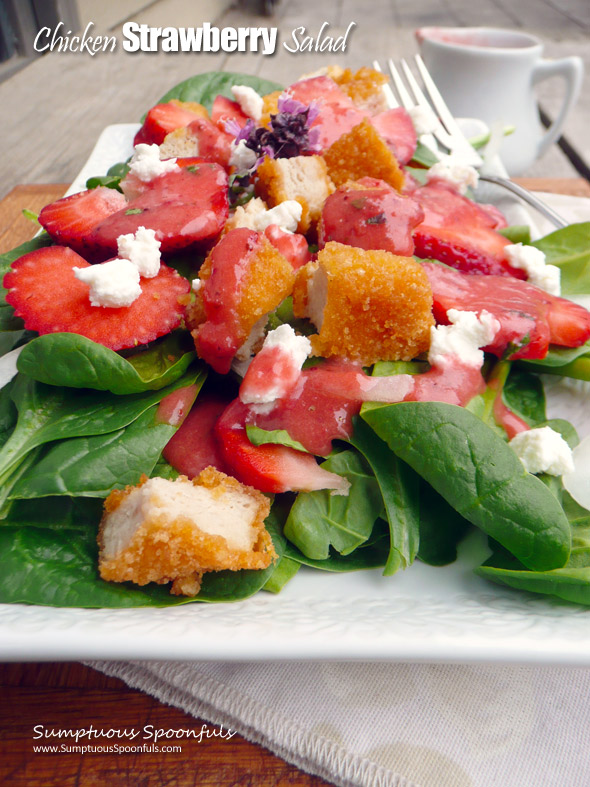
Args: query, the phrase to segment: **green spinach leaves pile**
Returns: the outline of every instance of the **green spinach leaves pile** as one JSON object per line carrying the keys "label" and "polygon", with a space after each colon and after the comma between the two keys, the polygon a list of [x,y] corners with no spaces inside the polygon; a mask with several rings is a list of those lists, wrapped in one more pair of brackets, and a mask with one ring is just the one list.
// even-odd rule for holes
{"label": "green spinach leaves pile", "polygon": [[[304,566],[333,573],[378,568],[387,577],[409,567],[417,559],[436,567],[455,561],[460,540],[475,526],[489,537],[490,556],[476,572],[497,583],[590,605],[590,513],[576,504],[562,488],[559,479],[527,474],[492,418],[494,398],[498,396],[533,427],[547,422],[541,372],[590,380],[590,345],[573,350],[553,348],[541,363],[488,361],[495,384],[465,409],[433,401],[363,406],[349,443],[336,443],[324,466],[350,480],[350,494],[345,498],[326,491],[276,496],[267,524],[280,559],[267,570],[207,573],[197,601],[222,602],[244,599],[262,589],[277,592]],[[189,385],[200,391],[208,371],[198,360],[186,332],[178,331],[134,352],[116,353],[76,334],[53,334],[39,337],[26,331],[5,300],[5,291],[0,291],[0,356],[23,344],[16,377],[0,390],[0,601],[76,607],[172,606],[192,600],[170,595],[166,586],[107,583],[98,577],[96,536],[104,498],[114,489],[137,483],[143,474],[174,478],[176,473],[160,456],[176,427],[157,419],[159,402],[168,394]],[[561,229],[534,243],[561,269],[564,296],[590,292],[590,222]],[[187,79],[162,98],[201,102],[210,108],[217,93],[229,96],[232,84],[249,84],[262,94],[278,89],[277,84],[239,74],[211,73]],[[0,257],[0,274],[3,278],[13,260],[52,241],[45,234]],[[126,167],[117,164],[107,177],[94,177],[92,184],[116,187]],[[252,441],[292,443],[287,433],[255,431]],[[562,421],[549,423],[573,446],[578,440],[572,425]],[[409,364],[376,364],[373,374],[407,373]]]}

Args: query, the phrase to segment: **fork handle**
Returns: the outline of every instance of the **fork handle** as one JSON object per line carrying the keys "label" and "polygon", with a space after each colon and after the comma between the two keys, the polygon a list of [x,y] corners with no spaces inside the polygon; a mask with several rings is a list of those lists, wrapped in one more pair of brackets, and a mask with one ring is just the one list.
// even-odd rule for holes
{"label": "fork handle", "polygon": [[550,207],[529,191],[521,186],[506,178],[490,175],[480,174],[479,180],[500,186],[510,191],[534,208],[558,228],[562,228],[568,226],[568,222],[566,221]]}

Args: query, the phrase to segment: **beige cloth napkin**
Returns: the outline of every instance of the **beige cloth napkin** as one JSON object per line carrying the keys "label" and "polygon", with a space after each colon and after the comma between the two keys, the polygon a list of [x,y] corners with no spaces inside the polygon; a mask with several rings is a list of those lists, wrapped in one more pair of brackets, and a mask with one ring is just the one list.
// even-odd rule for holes
{"label": "beige cloth napkin", "polygon": [[[249,740],[260,743],[289,762],[340,787],[520,787],[582,787],[590,784],[587,732],[590,727],[590,669],[540,666],[461,665],[323,661],[319,662],[260,662],[250,663],[196,662],[88,662],[91,666],[192,714],[237,731]],[[590,220],[590,200],[547,195],[547,201],[571,221]],[[541,233],[552,229],[541,225]]]}

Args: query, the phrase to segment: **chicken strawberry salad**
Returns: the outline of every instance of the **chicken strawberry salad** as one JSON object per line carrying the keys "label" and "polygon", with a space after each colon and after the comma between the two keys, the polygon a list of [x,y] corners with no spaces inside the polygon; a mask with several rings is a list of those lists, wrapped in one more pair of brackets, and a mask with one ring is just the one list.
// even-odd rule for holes
{"label": "chicken strawberry salad", "polygon": [[260,590],[277,592],[305,566],[328,572],[381,568],[386,583],[417,560],[437,567],[455,561],[460,541],[477,527],[488,537],[489,557],[474,571],[494,583],[590,605],[590,448],[567,420],[547,418],[544,385],[549,376],[590,382],[590,312],[574,301],[590,291],[590,222],[572,225],[532,242],[527,227],[509,226],[498,208],[473,201],[478,172],[449,156],[441,158],[425,144],[423,120],[385,105],[381,73],[330,67],[284,87],[249,75],[205,73],[177,85],[148,111],[134,140],[134,156],[89,180],[86,189],[42,208],[40,235],[1,257],[0,346],[5,382],[0,391],[0,601],[78,607],[127,607],[244,599]]}

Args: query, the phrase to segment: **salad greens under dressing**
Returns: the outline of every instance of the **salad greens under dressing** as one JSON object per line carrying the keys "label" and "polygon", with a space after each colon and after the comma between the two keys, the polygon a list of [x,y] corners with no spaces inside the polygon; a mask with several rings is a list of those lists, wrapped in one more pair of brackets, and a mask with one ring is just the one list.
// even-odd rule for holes
{"label": "salad greens under dressing", "polygon": [[[244,599],[262,589],[278,593],[303,566],[332,573],[380,568],[386,576],[408,567],[417,559],[436,567],[455,561],[461,540],[474,525],[489,535],[491,556],[475,572],[496,583],[590,605],[590,513],[571,499],[557,478],[526,474],[492,415],[497,396],[532,427],[546,423],[545,395],[539,372],[590,380],[590,343],[577,349],[551,348],[544,361],[486,362],[487,390],[465,408],[434,402],[408,402],[390,405],[364,404],[349,442],[337,442],[322,466],[347,478],[351,484],[349,497],[333,496],[327,491],[276,495],[267,524],[279,559],[265,571],[207,572],[197,599],[171,596],[167,586],[104,582],[98,575],[97,529],[103,500],[113,489],[138,482],[142,474],[173,478],[179,474],[160,456],[175,427],[157,420],[158,403],[169,393],[192,384],[198,393],[208,375],[185,331],[177,331],[137,351],[114,352],[83,337],[67,333],[38,336],[25,332],[0,290],[0,356],[22,344],[17,377],[0,391],[0,601],[83,607],[171,606],[192,601],[223,602]],[[589,221],[559,230],[534,243],[561,272],[564,295],[590,294],[590,225]],[[247,84],[264,94],[281,87],[256,77],[223,73],[198,75],[176,86],[164,96],[211,106],[216,94],[230,95],[231,84]],[[248,437],[254,445],[273,443],[303,449],[284,431],[248,427]],[[44,234],[0,257],[2,278],[13,260],[52,241]],[[381,362],[372,371],[378,375],[423,373],[426,363]],[[304,332],[308,326],[293,318],[289,298],[268,321],[272,328],[286,321]],[[127,167],[121,163],[91,183],[116,188]],[[566,421],[550,422],[572,446],[578,441],[574,428]],[[513,227],[504,232],[513,241],[529,242],[528,227]],[[429,150],[419,146],[413,164],[430,166]]]}

